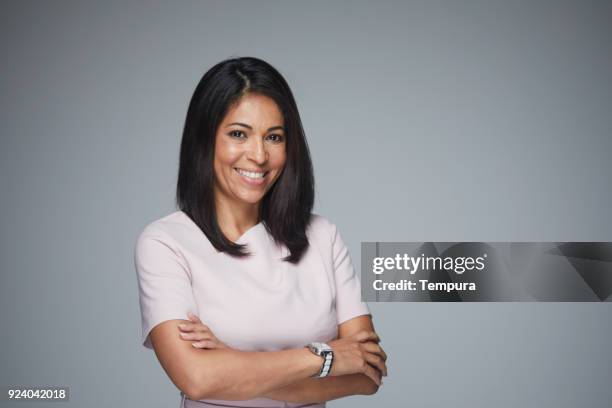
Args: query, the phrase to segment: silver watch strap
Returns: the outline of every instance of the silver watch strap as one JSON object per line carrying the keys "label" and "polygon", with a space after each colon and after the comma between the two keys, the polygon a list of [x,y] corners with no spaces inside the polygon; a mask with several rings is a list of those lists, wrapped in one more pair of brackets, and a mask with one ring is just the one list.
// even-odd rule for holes
{"label": "silver watch strap", "polygon": [[331,370],[332,361],[333,357],[331,353],[325,353],[325,360],[323,364],[320,372],[319,377],[324,377],[328,376]]}

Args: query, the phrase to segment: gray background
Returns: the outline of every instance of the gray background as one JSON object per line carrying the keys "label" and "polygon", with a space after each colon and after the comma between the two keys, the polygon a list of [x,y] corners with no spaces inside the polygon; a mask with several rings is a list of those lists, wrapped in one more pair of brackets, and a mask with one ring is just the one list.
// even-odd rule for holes
{"label": "gray background", "polygon": [[[1,74],[0,220],[2,227],[0,305],[0,385],[71,385],[71,402],[52,406],[93,407],[122,406],[173,407],[179,404],[178,393],[151,352],[140,345],[140,318],[132,250],[137,235],[150,221],[172,212],[181,132],[189,98],[202,74],[215,63],[230,56],[256,56],[268,60],[285,75],[295,94],[310,144],[316,173],[317,191],[316,211],[337,223],[358,268],[360,241],[612,241],[612,190],[610,186],[612,139],[612,5],[606,1],[484,1],[360,2],[55,2],[3,1],[0,14]],[[389,377],[373,397],[351,397],[328,404],[334,407],[398,406],[431,407],[603,407],[612,403],[611,303],[507,303],[487,304],[371,303],[375,323],[389,357]]]}

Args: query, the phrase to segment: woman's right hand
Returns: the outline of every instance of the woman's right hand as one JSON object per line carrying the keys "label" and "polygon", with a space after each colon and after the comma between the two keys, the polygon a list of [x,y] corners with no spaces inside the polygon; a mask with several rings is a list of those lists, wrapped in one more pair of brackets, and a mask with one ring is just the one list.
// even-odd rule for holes
{"label": "woman's right hand", "polygon": [[192,347],[199,349],[230,349],[227,345],[219,340],[214,334],[211,329],[202,322],[196,314],[195,316],[192,312],[188,312],[188,318],[192,323],[181,323],[178,327],[181,332],[179,334],[183,340],[192,342]]}
{"label": "woman's right hand", "polygon": [[386,376],[387,372],[386,361],[387,357],[385,352],[378,343],[380,340],[376,332],[363,330],[351,335],[327,343],[333,350],[334,356],[330,375],[336,376],[359,373],[364,374],[373,380],[377,385],[381,385],[381,376]]}

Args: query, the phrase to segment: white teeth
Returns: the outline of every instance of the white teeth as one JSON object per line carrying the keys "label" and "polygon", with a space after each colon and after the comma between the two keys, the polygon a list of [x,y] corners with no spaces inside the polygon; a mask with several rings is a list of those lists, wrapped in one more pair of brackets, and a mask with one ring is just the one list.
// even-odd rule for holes
{"label": "white teeth", "polygon": [[238,173],[249,178],[254,179],[260,179],[264,177],[265,173],[266,172],[253,172],[247,171],[240,169],[236,169]]}

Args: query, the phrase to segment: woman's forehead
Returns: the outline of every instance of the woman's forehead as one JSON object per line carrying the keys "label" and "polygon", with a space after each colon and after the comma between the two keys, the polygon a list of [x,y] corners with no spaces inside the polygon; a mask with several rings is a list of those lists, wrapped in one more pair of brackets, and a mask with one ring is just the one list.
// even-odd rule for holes
{"label": "woman's forehead", "polygon": [[259,94],[246,94],[230,107],[223,121],[224,125],[235,121],[248,124],[252,126],[255,125],[269,126],[283,125],[283,115],[275,101],[269,97]]}

